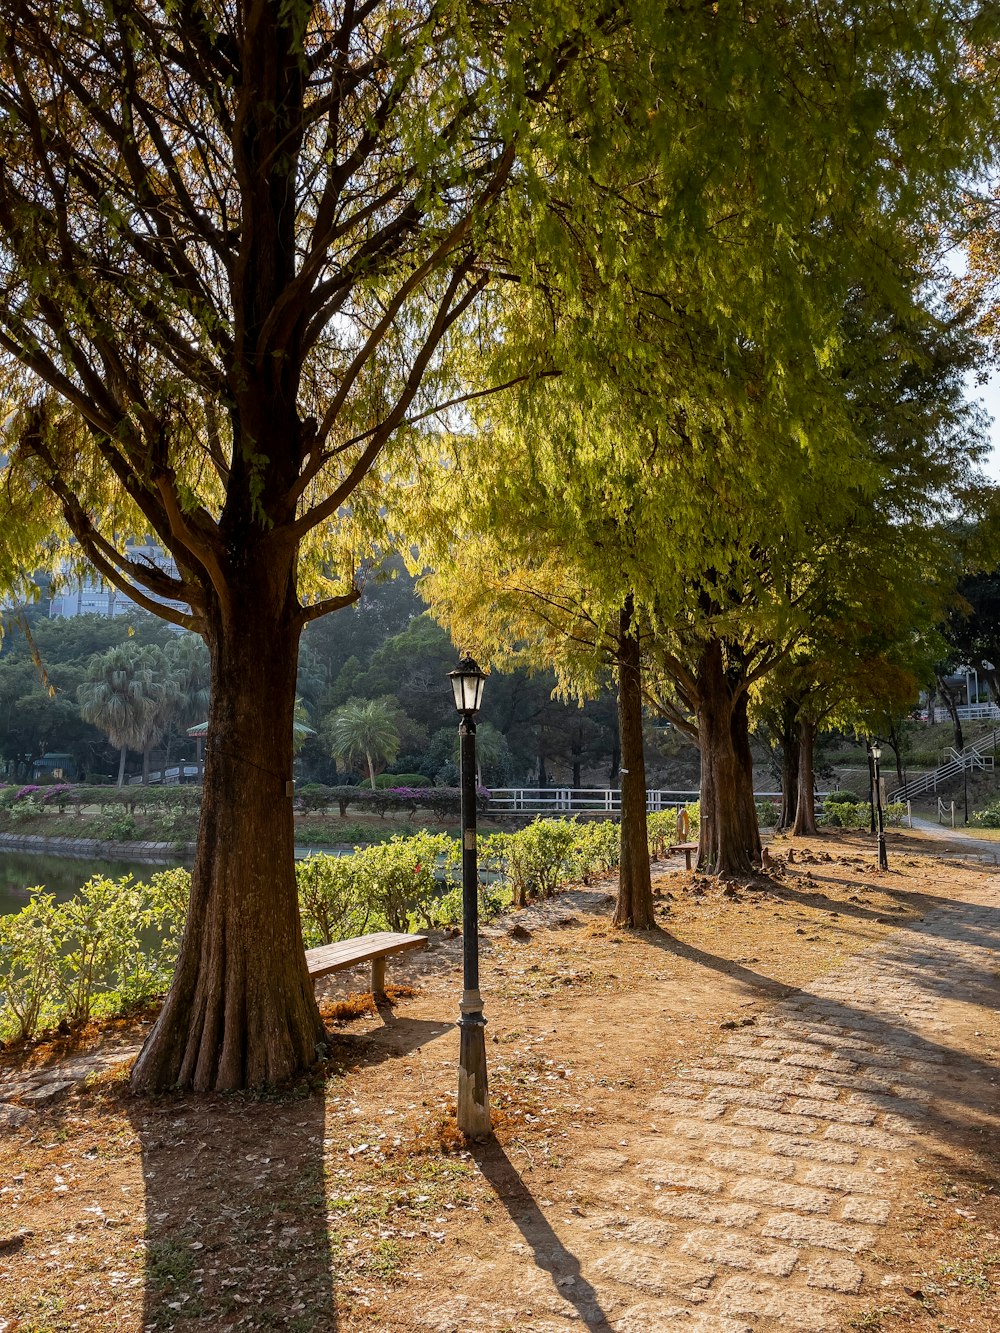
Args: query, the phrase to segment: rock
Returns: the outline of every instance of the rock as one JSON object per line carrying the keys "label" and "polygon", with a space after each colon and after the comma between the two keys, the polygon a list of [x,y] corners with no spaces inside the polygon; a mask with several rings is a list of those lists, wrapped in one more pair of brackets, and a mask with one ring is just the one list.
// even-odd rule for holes
{"label": "rock", "polygon": [[55,1100],[75,1086],[75,1080],[59,1080],[45,1082],[21,1094],[21,1100],[37,1105],[46,1104]]}
{"label": "rock", "polygon": [[12,1254],[20,1250],[33,1233],[28,1230],[23,1229],[7,1237],[0,1237],[0,1255]]}
{"label": "rock", "polygon": [[19,1128],[32,1118],[32,1113],[27,1109],[17,1106],[0,1103],[0,1128],[7,1129]]}
{"label": "rock", "polygon": [[532,939],[532,932],[519,923],[516,923],[508,929],[508,934],[511,939],[527,941]]}

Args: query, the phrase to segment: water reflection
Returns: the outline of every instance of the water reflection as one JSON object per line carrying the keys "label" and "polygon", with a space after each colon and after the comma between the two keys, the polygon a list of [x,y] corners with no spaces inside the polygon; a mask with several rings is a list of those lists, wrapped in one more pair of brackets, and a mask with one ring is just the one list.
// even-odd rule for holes
{"label": "water reflection", "polygon": [[98,874],[117,879],[129,873],[139,879],[146,878],[157,870],[180,864],[180,860],[155,863],[96,859],[92,857],[75,858],[20,851],[1,850],[0,855],[0,915],[20,910],[28,901],[28,889],[42,884],[61,901],[73,895],[88,878]]}

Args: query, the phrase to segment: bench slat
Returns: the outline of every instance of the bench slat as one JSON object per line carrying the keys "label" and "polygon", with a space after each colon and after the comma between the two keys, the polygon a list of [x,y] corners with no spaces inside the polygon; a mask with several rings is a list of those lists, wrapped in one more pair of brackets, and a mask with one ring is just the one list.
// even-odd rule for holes
{"label": "bench slat", "polygon": [[427,940],[425,936],[388,932],[378,932],[349,940],[341,941],[307,950],[305,956],[310,977],[316,978],[358,964],[385,957],[392,954],[425,947]]}

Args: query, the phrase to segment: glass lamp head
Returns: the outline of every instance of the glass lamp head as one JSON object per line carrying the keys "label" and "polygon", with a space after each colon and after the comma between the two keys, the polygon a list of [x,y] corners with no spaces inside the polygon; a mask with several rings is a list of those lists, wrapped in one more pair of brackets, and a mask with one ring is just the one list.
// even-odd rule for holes
{"label": "glass lamp head", "polygon": [[470,715],[477,713],[481,705],[486,675],[471,656],[465,656],[456,669],[448,673],[453,687],[456,708],[461,714]]}

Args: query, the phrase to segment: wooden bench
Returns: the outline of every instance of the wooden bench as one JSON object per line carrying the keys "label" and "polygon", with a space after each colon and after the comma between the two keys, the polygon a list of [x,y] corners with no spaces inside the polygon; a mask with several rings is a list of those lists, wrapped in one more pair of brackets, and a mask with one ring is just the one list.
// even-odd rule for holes
{"label": "wooden bench", "polygon": [[389,955],[426,947],[427,940],[425,936],[388,932],[378,932],[306,950],[305,954],[310,978],[314,979],[366,962],[371,962],[371,988],[376,1000],[385,999],[385,962]]}
{"label": "wooden bench", "polygon": [[699,844],[696,842],[686,842],[669,845],[668,852],[672,854],[683,852],[685,857],[686,869],[690,872],[692,855],[697,853]]}

